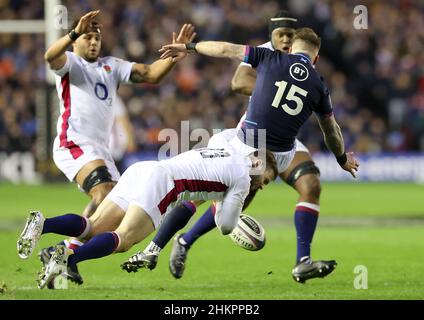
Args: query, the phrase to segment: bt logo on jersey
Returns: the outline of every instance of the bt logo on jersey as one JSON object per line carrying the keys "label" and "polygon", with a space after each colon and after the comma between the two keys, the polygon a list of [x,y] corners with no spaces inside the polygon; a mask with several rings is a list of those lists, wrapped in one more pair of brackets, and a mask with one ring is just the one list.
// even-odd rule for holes
{"label": "bt logo on jersey", "polygon": [[308,70],[303,64],[299,63],[295,63],[290,67],[289,72],[292,78],[298,81],[303,81],[307,79],[309,75],[309,71]]}

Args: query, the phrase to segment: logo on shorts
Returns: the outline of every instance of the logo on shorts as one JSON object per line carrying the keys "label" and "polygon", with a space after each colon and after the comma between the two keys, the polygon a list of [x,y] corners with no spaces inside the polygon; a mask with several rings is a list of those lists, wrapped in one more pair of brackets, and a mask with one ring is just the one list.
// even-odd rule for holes
{"label": "logo on shorts", "polygon": [[103,67],[105,71],[109,74],[113,71],[112,70],[110,66],[108,65],[104,65]]}
{"label": "logo on shorts", "polygon": [[291,65],[289,72],[292,78],[293,78],[298,81],[303,81],[307,79],[309,75],[309,71],[308,70],[303,64],[299,63],[293,63],[295,64]]}

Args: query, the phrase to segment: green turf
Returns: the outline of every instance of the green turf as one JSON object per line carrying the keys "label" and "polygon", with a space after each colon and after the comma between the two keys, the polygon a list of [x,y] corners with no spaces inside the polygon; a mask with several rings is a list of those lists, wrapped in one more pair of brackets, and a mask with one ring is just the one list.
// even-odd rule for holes
{"label": "green turf", "polygon": [[[423,225],[371,226],[358,228],[350,226],[340,227],[319,227],[314,239],[313,257],[325,259],[334,258],[340,263],[334,273],[324,279],[315,279],[302,286],[292,281],[290,273],[295,257],[295,229],[287,222],[276,224],[265,217],[281,214],[291,217],[296,194],[283,185],[276,185],[260,195],[251,208],[252,215],[257,213],[266,228],[267,244],[263,250],[256,252],[248,252],[234,245],[231,240],[215,231],[200,239],[191,250],[185,276],[179,280],[173,279],[168,270],[169,246],[163,253],[155,271],[142,270],[134,275],[119,270],[119,264],[137,249],[95,261],[84,262],[79,266],[86,283],[80,287],[71,284],[68,290],[38,290],[35,285],[36,274],[41,265],[35,256],[26,261],[19,260],[16,253],[16,239],[20,231],[13,227],[15,222],[22,223],[28,209],[37,208],[53,214],[80,210],[88,200],[71,186],[55,185],[39,187],[0,185],[0,224],[15,221],[0,231],[0,299],[206,299],[413,299],[424,299],[424,291],[422,245],[424,238]],[[423,210],[419,200],[422,195],[422,187],[414,185],[350,184],[324,185],[322,206],[326,206],[326,215],[356,215],[365,220],[371,215],[385,219],[384,215],[391,216],[424,216]],[[368,290],[358,290],[354,288],[354,267],[362,264],[368,268]],[[48,235],[41,240],[40,247],[56,242],[61,237]],[[380,205],[367,203],[370,199],[379,201]],[[147,238],[138,248],[149,242]]]}
{"label": "green turf", "polygon": [[[333,216],[378,216],[382,215],[387,216],[424,216],[424,211],[422,203],[424,189],[424,185],[397,183],[388,184],[378,183],[328,183],[323,185],[321,197],[321,212],[326,215]],[[295,191],[283,183],[276,183],[265,188],[257,197],[249,209],[255,214],[263,216],[291,216],[293,212],[293,206],[298,196]]]}
{"label": "green turf", "polygon": [[[424,210],[422,204],[424,189],[423,185],[397,183],[390,184],[370,183],[337,183],[335,184],[323,184],[321,199],[321,210],[323,214],[330,216],[364,216],[368,215],[377,216],[424,216]],[[73,185],[52,184],[41,187],[37,186],[17,186],[0,184],[0,218],[14,218],[25,217],[29,209],[39,209],[48,214],[51,213],[55,214],[63,212],[81,212],[89,199]],[[259,192],[255,200],[249,208],[249,212],[257,216],[269,217],[292,216],[294,205],[297,199],[297,193],[292,189],[283,183],[275,183],[266,187],[263,191]]]}

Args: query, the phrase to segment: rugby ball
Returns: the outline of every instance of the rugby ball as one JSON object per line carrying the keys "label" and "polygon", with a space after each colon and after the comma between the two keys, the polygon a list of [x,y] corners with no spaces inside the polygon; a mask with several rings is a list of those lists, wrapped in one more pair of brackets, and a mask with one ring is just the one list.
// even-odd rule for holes
{"label": "rugby ball", "polygon": [[234,229],[229,236],[235,244],[247,250],[251,251],[255,251],[259,250],[263,248],[266,242],[265,231],[261,224],[256,220],[250,216],[245,214],[241,214],[237,225]]}

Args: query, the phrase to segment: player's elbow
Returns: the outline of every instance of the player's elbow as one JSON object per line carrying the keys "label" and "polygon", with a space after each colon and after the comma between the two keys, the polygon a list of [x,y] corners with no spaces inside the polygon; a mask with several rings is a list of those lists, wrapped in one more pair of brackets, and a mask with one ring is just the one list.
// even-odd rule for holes
{"label": "player's elbow", "polygon": [[233,77],[231,83],[231,87],[232,91],[237,92],[235,93],[240,93],[240,91],[242,91],[244,87],[242,85],[239,80],[235,77]]}
{"label": "player's elbow", "polygon": [[47,51],[44,56],[44,59],[47,64],[48,64],[51,69],[58,69],[58,65],[64,65],[60,62],[62,61],[56,57],[48,51]]}
{"label": "player's elbow", "polygon": [[231,82],[231,87],[232,91],[239,94],[246,95],[250,96],[252,94],[253,90],[253,89],[249,84],[242,80],[237,77],[233,77],[232,81]]}
{"label": "player's elbow", "polygon": [[44,55],[44,58],[45,62],[49,63],[49,64],[53,61],[53,57],[49,52],[48,50]]}

